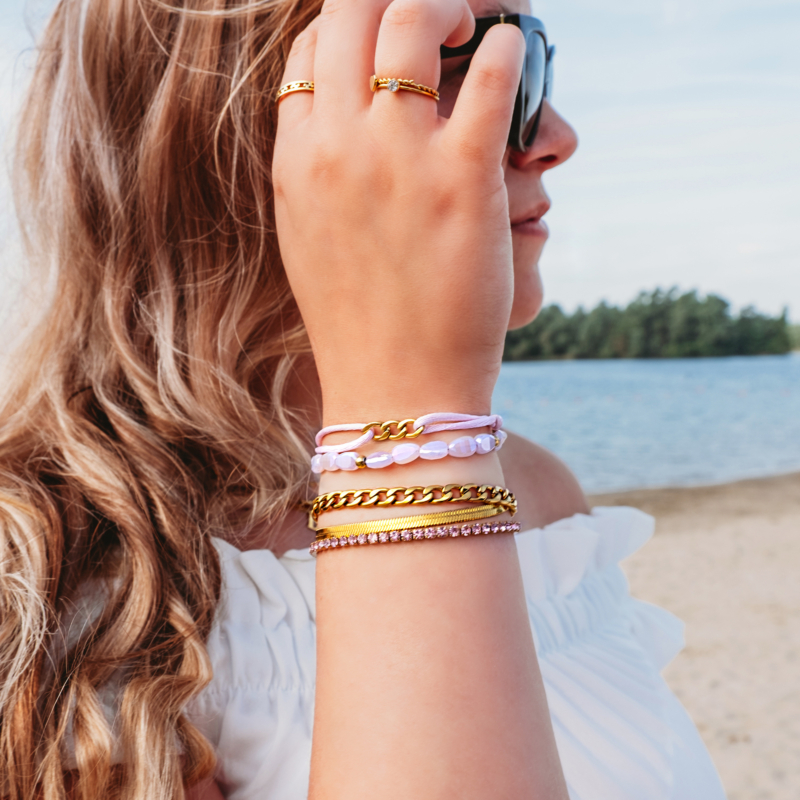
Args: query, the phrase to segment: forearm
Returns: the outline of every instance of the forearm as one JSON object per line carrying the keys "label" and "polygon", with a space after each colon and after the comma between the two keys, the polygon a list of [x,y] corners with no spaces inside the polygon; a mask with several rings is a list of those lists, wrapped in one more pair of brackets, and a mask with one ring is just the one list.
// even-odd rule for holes
{"label": "forearm", "polygon": [[[510,533],[343,550],[320,555],[317,568],[318,673],[311,783],[311,798],[565,798],[566,794],[528,620],[515,544]],[[502,471],[496,453],[464,459],[448,458],[379,470],[325,474],[320,490],[463,482],[503,484]],[[328,513],[329,525],[379,516],[376,509]],[[408,514],[409,510],[383,509],[381,516]]]}

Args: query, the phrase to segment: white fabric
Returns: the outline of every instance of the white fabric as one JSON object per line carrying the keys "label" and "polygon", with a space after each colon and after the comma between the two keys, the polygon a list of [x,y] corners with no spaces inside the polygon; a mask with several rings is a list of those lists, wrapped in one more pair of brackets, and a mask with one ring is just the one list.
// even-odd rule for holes
{"label": "white fabric", "polygon": [[[691,720],[658,673],[683,647],[683,624],[668,612],[630,597],[626,580],[617,562],[642,546],[652,536],[653,518],[631,508],[595,508],[591,515],[577,515],[544,528],[516,535],[529,613],[559,750],[572,800],[724,800],[725,796],[712,762]],[[307,797],[314,698],[315,654],[314,559],[304,551],[291,551],[278,560],[270,551],[241,551],[217,539],[223,572],[223,596],[207,647],[214,666],[214,680],[189,708],[190,716],[217,749],[219,783],[229,800],[301,800]]]}

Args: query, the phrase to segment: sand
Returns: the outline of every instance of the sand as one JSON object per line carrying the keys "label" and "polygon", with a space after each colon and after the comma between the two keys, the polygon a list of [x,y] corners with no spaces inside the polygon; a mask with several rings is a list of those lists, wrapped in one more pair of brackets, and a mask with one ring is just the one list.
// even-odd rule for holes
{"label": "sand", "polygon": [[696,722],[718,768],[730,800],[798,800],[800,796],[800,473],[791,475],[704,488],[648,490],[593,496],[592,505],[632,505],[653,514],[657,520],[657,534],[642,550],[623,563],[634,595],[668,609],[686,622],[686,648],[665,670],[664,676]]}

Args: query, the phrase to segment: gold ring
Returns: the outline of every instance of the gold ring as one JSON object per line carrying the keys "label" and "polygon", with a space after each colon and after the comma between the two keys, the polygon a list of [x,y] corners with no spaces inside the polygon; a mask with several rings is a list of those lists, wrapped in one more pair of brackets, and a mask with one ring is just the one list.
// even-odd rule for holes
{"label": "gold ring", "polygon": [[275,97],[275,102],[278,102],[287,95],[295,92],[304,91],[314,92],[314,82],[310,81],[295,81],[287,83],[280,87]]}
{"label": "gold ring", "polygon": [[386,78],[379,78],[374,74],[370,79],[370,88],[373,93],[381,89],[387,89],[391,92],[396,92],[400,90],[410,91],[425,95],[437,101],[439,100],[439,94],[437,90],[408,79]]}

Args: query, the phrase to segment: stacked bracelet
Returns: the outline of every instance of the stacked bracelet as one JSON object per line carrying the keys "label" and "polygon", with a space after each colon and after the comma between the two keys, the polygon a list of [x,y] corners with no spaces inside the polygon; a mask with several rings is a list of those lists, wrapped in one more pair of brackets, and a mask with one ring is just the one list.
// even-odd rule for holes
{"label": "stacked bracelet", "polygon": [[[393,441],[405,438],[415,438],[423,434],[429,434],[452,430],[463,430],[487,428],[494,434],[502,427],[502,418],[498,415],[474,415],[451,413],[429,413],[416,419],[392,420],[384,422],[372,422],[364,424],[342,424],[325,427],[316,434],[316,453],[322,455],[329,453],[340,453],[352,451],[370,441],[384,441],[388,439]],[[362,434],[357,439],[338,445],[322,445],[323,438],[331,433],[357,431]]]}
{"label": "stacked bracelet", "polygon": [[515,514],[517,507],[516,499],[510,491],[500,486],[469,484],[450,484],[444,485],[365,489],[359,490],[334,491],[317,497],[312,502],[309,515],[315,522],[322,513],[346,508],[402,506],[427,504],[468,503],[497,507]]}
{"label": "stacked bracelet", "polygon": [[437,460],[447,456],[463,458],[479,454],[487,454],[502,447],[508,436],[502,429],[492,434],[484,433],[474,436],[463,436],[449,443],[442,441],[432,441],[419,445],[413,442],[404,442],[395,446],[391,452],[377,452],[364,456],[352,451],[339,453],[331,452],[314,455],[311,460],[311,471],[317,475],[324,471],[352,471],[363,468],[380,469],[393,464],[408,464],[420,458],[424,460]]}
{"label": "stacked bracelet", "polygon": [[312,555],[316,555],[319,551],[341,547],[358,545],[392,543],[426,539],[466,536],[493,533],[514,533],[519,532],[520,526],[518,522],[482,523],[477,522],[473,524],[432,526],[411,529],[355,534],[344,536],[327,538],[313,542],[309,548]]}
{"label": "stacked bracelet", "polygon": [[351,523],[315,529],[316,540],[322,540],[328,538],[355,535],[396,531],[426,527],[481,521],[504,513],[504,509],[494,506],[479,506],[404,517]]}

